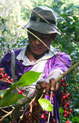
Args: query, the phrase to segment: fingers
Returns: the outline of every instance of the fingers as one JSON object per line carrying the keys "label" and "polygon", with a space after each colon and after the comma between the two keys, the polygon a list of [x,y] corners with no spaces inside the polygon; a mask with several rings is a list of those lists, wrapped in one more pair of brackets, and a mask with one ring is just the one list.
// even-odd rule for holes
{"label": "fingers", "polygon": [[57,83],[56,86],[56,92],[59,88],[59,83]]}
{"label": "fingers", "polygon": [[41,82],[41,86],[40,84],[41,88],[44,88],[43,92],[46,93],[47,92],[48,93],[50,89],[50,84],[45,82]]}
{"label": "fingers", "polygon": [[57,91],[59,88],[59,83],[56,83],[54,78],[53,77],[50,81],[50,87],[52,91]]}
{"label": "fingers", "polygon": [[50,81],[50,87],[52,91],[54,91],[56,87],[55,79],[52,78]]}
{"label": "fingers", "polygon": [[41,88],[45,88],[45,82],[41,82],[40,88],[41,86]]}
{"label": "fingers", "polygon": [[49,92],[49,90],[56,91],[59,89],[59,83],[56,83],[54,78],[53,77],[50,81],[50,83],[44,82],[42,82],[44,81],[40,82],[39,89],[44,88],[44,92]]}
{"label": "fingers", "polygon": [[50,84],[49,83],[45,83],[45,88],[47,93],[50,89]]}

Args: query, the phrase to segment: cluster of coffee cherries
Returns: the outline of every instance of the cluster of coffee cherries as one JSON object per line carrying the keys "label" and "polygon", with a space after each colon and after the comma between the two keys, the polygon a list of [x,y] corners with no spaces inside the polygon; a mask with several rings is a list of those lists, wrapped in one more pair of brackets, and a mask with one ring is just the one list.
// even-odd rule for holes
{"label": "cluster of coffee cherries", "polygon": [[71,123],[70,119],[69,121],[69,116],[71,115],[72,109],[70,107],[71,104],[69,100],[70,98],[70,93],[67,92],[67,90],[68,84],[66,80],[62,79],[61,82],[61,86],[63,87],[63,91],[61,91],[61,97],[62,95],[61,99],[61,103],[64,110],[63,115],[67,120],[65,123]]}
{"label": "cluster of coffee cherries", "polygon": [[5,73],[3,68],[0,68],[0,79],[5,82],[12,83],[13,81],[13,79]]}
{"label": "cluster of coffee cherries", "polygon": [[[8,83],[13,83],[14,81],[12,78],[5,73],[4,68],[0,68],[0,81],[2,81]],[[24,93],[24,89],[18,90],[20,89],[17,89],[18,93],[19,94],[23,94]]]}
{"label": "cluster of coffee cherries", "polygon": [[[2,81],[6,83],[13,83],[13,79],[4,72],[4,68],[0,68],[0,81]],[[3,96],[1,94],[0,96],[0,100],[1,100]]]}
{"label": "cluster of coffee cherries", "polygon": [[[47,123],[48,117],[48,112],[43,111],[41,115],[41,119],[44,119]],[[51,123],[56,123],[56,121],[54,117],[52,117],[51,121],[53,122]],[[49,121],[49,123],[50,123],[50,122]]]}
{"label": "cluster of coffee cherries", "polygon": [[[40,117],[41,113],[40,115],[41,108],[37,101],[35,101],[31,103],[28,108],[26,112],[26,116],[25,114],[23,118],[21,121],[21,123],[25,123],[23,122],[30,123],[34,123],[32,122],[37,123],[39,123],[40,119]],[[43,118],[44,118],[44,117],[43,116]]]}
{"label": "cluster of coffee cherries", "polygon": [[20,91],[19,89],[18,94],[23,94],[25,90],[23,89],[21,90]]}
{"label": "cluster of coffee cherries", "polygon": [[[41,121],[42,122],[47,122],[48,120],[49,112],[42,110],[41,106],[39,105],[38,100],[35,100],[35,101],[31,103],[31,106],[30,104],[26,112],[26,116],[24,116],[21,122],[22,123],[26,121],[28,122],[26,123],[33,123],[31,122],[38,123]],[[56,123],[56,121],[54,117],[50,120],[52,120],[52,123]],[[54,97],[54,95],[52,92],[52,97]]]}

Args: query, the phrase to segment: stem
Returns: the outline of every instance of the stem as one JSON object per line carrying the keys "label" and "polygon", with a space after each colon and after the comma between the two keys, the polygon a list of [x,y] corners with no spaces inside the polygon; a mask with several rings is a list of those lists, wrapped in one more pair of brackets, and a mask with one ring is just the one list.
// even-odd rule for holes
{"label": "stem", "polygon": [[8,116],[11,115],[15,108],[13,107],[11,108],[13,108],[10,112],[6,112],[7,114],[3,116],[0,120],[1,121]]}

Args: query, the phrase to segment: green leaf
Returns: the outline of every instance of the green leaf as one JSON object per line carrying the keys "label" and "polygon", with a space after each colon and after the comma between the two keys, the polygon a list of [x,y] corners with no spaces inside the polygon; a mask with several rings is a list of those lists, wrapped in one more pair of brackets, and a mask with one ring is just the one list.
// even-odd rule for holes
{"label": "green leaf", "polygon": [[6,97],[5,95],[1,101],[0,99],[0,107],[8,106],[14,104],[20,99],[24,97],[24,96],[19,94],[13,93],[8,94]]}
{"label": "green leaf", "polygon": [[44,110],[48,111],[52,111],[53,110],[53,106],[50,101],[44,98],[42,98],[38,100],[39,103],[43,109]]}
{"label": "green leaf", "polygon": [[3,99],[3,97],[6,92],[6,90],[1,90],[0,93],[0,97],[2,97]]}
{"label": "green leaf", "polygon": [[79,123],[79,116],[75,116],[72,118],[72,122],[75,123]]}
{"label": "green leaf", "polygon": [[59,111],[62,116],[64,111],[62,107],[61,108],[60,106]]}
{"label": "green leaf", "polygon": [[23,75],[17,83],[16,82],[17,87],[29,86],[30,85],[35,82],[36,82],[39,77],[41,73],[36,72],[32,71],[30,71],[23,74]]}
{"label": "green leaf", "polygon": [[12,84],[10,88],[6,89],[4,96],[5,97],[9,95],[15,88],[16,90],[16,83],[14,84]]}
{"label": "green leaf", "polygon": [[3,96],[3,98],[0,102],[0,107],[7,106],[11,105],[15,103],[21,98],[23,98],[23,96],[18,94],[13,93],[12,91],[18,87],[28,86],[29,85],[35,82],[39,77],[41,73],[39,73],[32,71],[30,71],[24,74],[23,75],[17,83],[12,84],[10,88],[6,90]]}

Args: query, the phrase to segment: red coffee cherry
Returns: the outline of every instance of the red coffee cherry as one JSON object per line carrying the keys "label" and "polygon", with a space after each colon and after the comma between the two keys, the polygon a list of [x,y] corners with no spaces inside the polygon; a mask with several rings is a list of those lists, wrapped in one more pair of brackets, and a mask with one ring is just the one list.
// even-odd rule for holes
{"label": "red coffee cherry", "polygon": [[67,118],[69,116],[67,114],[63,114],[65,115],[63,116]]}
{"label": "red coffee cherry", "polygon": [[0,68],[0,72],[4,71],[4,68]]}
{"label": "red coffee cherry", "polygon": [[72,109],[70,109],[69,112],[72,112]]}
{"label": "red coffee cherry", "polygon": [[45,119],[45,117],[44,113],[42,113],[41,118],[41,119]]}
{"label": "red coffee cherry", "polygon": [[68,84],[66,82],[66,87],[68,87]]}
{"label": "red coffee cherry", "polygon": [[22,94],[23,92],[22,91],[18,91],[18,94]]}
{"label": "red coffee cherry", "polygon": [[64,123],[71,123],[71,121],[67,121]]}
{"label": "red coffee cherry", "polygon": [[5,78],[7,77],[7,74],[4,74]]}
{"label": "red coffee cherry", "polygon": [[21,89],[22,93],[26,90],[22,89],[22,91]]}
{"label": "red coffee cherry", "polygon": [[65,87],[65,83],[62,83],[62,86]]}
{"label": "red coffee cherry", "polygon": [[11,82],[15,81],[11,78],[10,81]]}
{"label": "red coffee cherry", "polygon": [[9,80],[12,78],[9,76],[6,78]]}
{"label": "red coffee cherry", "polygon": [[61,82],[64,83],[64,79],[62,79]]}
{"label": "red coffee cherry", "polygon": [[53,92],[51,96],[54,97],[55,95],[54,96]]}
{"label": "red coffee cherry", "polygon": [[56,121],[57,120],[53,119],[53,123],[56,123]]}

